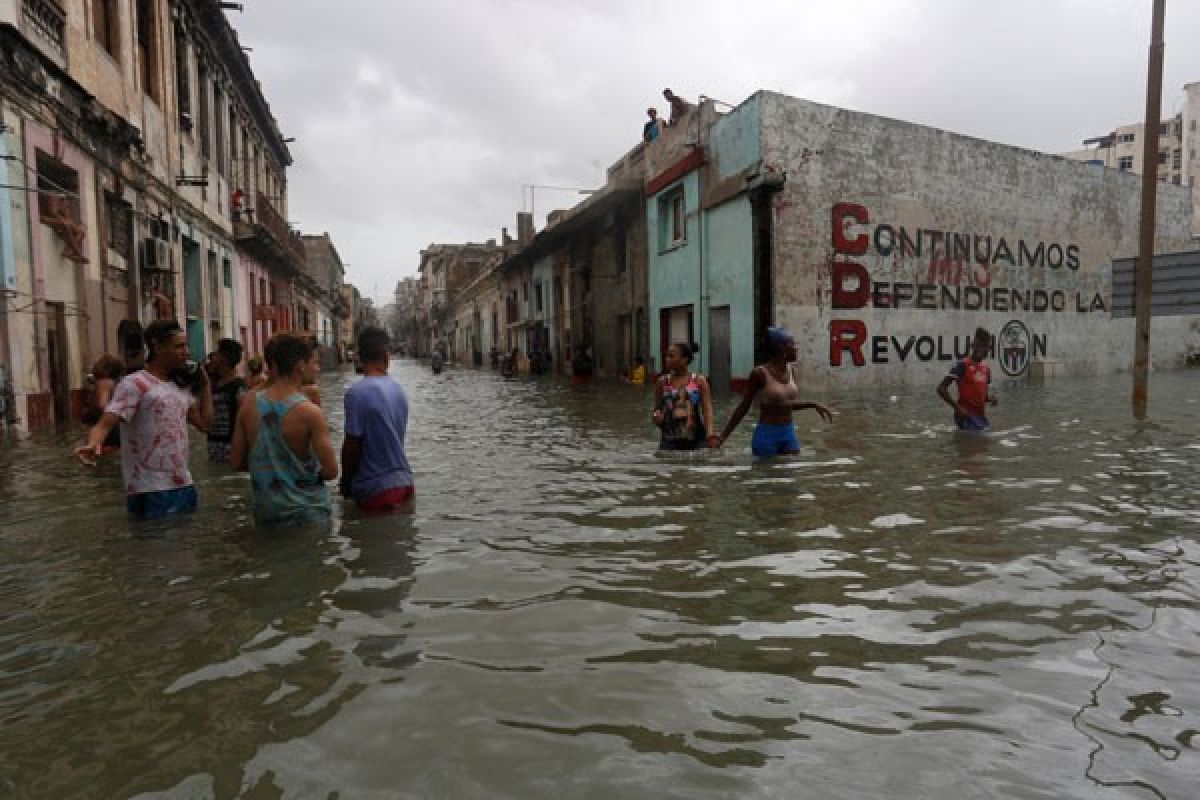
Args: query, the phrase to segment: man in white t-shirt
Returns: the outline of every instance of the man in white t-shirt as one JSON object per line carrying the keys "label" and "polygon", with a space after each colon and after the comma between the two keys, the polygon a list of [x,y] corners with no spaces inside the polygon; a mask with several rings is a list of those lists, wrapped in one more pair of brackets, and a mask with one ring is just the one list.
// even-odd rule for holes
{"label": "man in white t-shirt", "polygon": [[188,422],[203,432],[211,425],[213,414],[211,385],[203,368],[188,372],[189,353],[186,335],[175,320],[159,320],[146,327],[144,336],[149,352],[145,368],[127,376],[118,384],[100,420],[90,431],[87,444],[74,451],[82,463],[93,466],[108,432],[120,423],[122,469],[129,513],[148,519],[195,510],[198,498],[188,466]]}

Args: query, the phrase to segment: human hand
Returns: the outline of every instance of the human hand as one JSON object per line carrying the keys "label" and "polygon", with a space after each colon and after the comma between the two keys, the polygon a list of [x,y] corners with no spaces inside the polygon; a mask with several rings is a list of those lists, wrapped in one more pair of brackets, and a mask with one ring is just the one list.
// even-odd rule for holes
{"label": "human hand", "polygon": [[718,434],[712,434],[707,437],[707,447],[711,449],[719,449],[723,444],[723,437]]}
{"label": "human hand", "polygon": [[86,466],[95,467],[97,464],[97,459],[102,453],[102,445],[97,445],[85,444],[85,445],[75,448],[74,452],[80,463]]}
{"label": "human hand", "polygon": [[827,407],[819,403],[814,403],[813,408],[826,423],[832,423],[832,413]]}
{"label": "human hand", "polygon": [[660,410],[655,410],[652,415],[652,418],[655,425],[661,427],[665,418],[664,413]]}

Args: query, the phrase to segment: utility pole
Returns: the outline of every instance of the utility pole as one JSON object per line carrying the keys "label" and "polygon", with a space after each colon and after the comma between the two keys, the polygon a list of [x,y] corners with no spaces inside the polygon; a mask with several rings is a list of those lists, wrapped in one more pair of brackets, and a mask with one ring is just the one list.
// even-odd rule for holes
{"label": "utility pole", "polygon": [[1150,331],[1152,300],[1152,281],[1155,235],[1159,134],[1161,119],[1161,90],[1164,53],[1163,33],[1164,29],[1165,0],[1153,0],[1152,30],[1149,54],[1143,157],[1139,250],[1135,273],[1135,348],[1133,402],[1133,415],[1138,421],[1146,418],[1148,404],[1148,376],[1150,356]]}

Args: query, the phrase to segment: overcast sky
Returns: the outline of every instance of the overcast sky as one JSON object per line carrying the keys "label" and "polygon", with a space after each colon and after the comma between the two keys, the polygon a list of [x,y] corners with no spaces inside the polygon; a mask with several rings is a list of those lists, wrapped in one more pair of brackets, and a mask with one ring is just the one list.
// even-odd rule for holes
{"label": "overcast sky", "polygon": [[[416,273],[420,250],[432,242],[482,241],[514,228],[524,183],[596,188],[603,182],[604,169],[639,141],[647,105],[666,111],[660,92],[664,85],[693,100],[700,93],[734,104],[760,88],[1054,153],[1077,148],[1082,139],[1143,118],[1151,0],[723,0],[244,0],[246,12],[230,14],[285,136],[293,136],[289,216],[306,232],[331,232],[352,281],[364,294],[386,303],[398,278]],[[1200,80],[1200,5],[1195,0],[1167,0],[1163,117],[1178,111],[1184,83]],[[537,216],[584,199],[573,192],[536,191]]]}

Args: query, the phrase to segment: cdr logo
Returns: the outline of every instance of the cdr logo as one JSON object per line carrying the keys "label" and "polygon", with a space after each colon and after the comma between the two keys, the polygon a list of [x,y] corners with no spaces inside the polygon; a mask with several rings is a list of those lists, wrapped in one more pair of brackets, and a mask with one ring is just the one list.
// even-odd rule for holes
{"label": "cdr logo", "polygon": [[1031,338],[1029,331],[1023,323],[1017,320],[1010,320],[1001,330],[997,340],[997,347],[1000,364],[1005,373],[1010,376],[1016,377],[1024,373],[1028,366],[1030,358]]}

